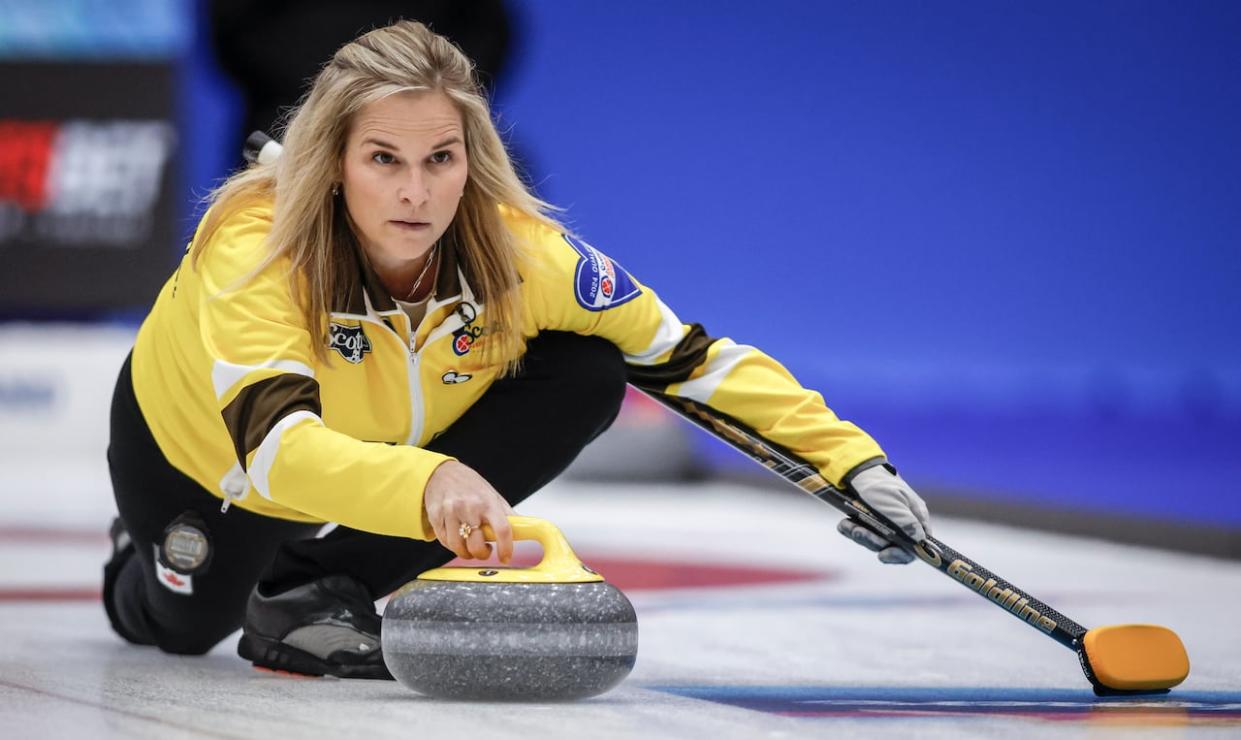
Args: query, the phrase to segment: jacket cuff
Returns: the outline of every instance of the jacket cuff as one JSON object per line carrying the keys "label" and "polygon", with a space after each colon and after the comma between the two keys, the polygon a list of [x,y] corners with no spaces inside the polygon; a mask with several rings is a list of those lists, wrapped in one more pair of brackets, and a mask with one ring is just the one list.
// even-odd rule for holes
{"label": "jacket cuff", "polygon": [[882,456],[878,456],[867,460],[857,465],[848,471],[842,479],[841,484],[842,488],[852,489],[852,482],[855,477],[866,470],[876,467],[882,466],[894,475],[898,474],[897,469],[888,462],[886,457]]}

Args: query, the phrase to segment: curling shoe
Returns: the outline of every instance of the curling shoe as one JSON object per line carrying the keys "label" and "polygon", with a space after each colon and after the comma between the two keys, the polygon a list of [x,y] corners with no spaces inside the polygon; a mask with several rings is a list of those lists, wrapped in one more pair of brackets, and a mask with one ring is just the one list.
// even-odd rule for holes
{"label": "curling shoe", "polygon": [[333,575],[277,594],[264,595],[256,585],[249,598],[237,654],[261,668],[314,676],[330,675],[344,678],[393,679],[383,660],[380,637],[381,619],[365,586],[347,575]]}
{"label": "curling shoe", "polygon": [[109,527],[109,538],[112,544],[112,551],[110,559],[105,568],[113,570],[117,570],[122,567],[135,550],[132,539],[125,528],[124,524],[119,517],[114,517]]}
{"label": "curling shoe", "polygon": [[136,644],[151,644],[151,640],[141,638],[131,626],[127,627],[123,621],[115,603],[116,585],[122,571],[135,554],[136,548],[120,517],[114,517],[109,528],[109,538],[112,544],[112,553],[103,568],[102,599],[105,611],[113,630],[127,641]]}

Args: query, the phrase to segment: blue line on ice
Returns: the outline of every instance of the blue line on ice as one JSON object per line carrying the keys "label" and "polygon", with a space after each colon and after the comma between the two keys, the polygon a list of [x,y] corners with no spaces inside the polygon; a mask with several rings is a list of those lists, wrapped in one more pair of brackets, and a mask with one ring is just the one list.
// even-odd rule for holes
{"label": "blue line on ice", "polygon": [[657,691],[771,713],[807,716],[839,716],[911,714],[1043,715],[1049,718],[1063,718],[1068,715],[1096,716],[1118,711],[1146,713],[1159,715],[1175,712],[1206,719],[1212,718],[1241,720],[1241,691],[1174,691],[1163,695],[1115,697],[1097,697],[1088,689],[955,687],[947,688],[884,687],[690,685],[686,686],[648,686]]}

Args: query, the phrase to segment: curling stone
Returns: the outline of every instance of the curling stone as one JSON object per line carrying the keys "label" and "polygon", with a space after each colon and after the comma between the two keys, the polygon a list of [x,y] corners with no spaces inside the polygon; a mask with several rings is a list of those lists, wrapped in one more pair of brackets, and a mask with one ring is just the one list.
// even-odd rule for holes
{"label": "curling stone", "polygon": [[[382,625],[382,649],[385,662],[396,680],[419,693],[446,699],[554,701],[591,697],[613,688],[630,673],[635,663],[638,636],[635,611],[626,596],[579,560],[560,531],[547,520],[512,515],[509,519],[516,540],[536,540],[544,550],[542,561],[530,568],[445,567],[427,571],[397,591],[385,608]],[[494,542],[493,532],[484,526],[486,538]]]}

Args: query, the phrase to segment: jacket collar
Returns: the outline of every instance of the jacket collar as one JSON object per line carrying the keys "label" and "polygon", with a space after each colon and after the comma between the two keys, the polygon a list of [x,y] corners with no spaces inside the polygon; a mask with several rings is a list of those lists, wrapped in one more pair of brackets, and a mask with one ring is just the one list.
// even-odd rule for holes
{"label": "jacket collar", "polygon": [[[375,272],[360,245],[348,227],[344,227],[344,237],[349,246],[348,253],[339,267],[339,277],[331,308],[332,313],[365,316],[372,310],[378,314],[401,311]],[[462,298],[471,298],[473,294],[468,283],[453,230],[449,229],[440,241],[440,262],[431,301],[427,311]]]}

